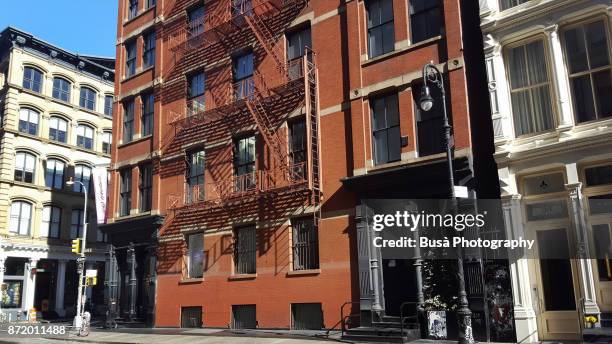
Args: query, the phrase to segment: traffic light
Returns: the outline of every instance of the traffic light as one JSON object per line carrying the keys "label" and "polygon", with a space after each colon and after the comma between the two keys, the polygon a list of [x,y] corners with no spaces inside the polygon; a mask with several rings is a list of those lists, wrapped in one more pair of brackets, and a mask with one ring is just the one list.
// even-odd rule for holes
{"label": "traffic light", "polygon": [[92,286],[97,285],[97,277],[86,277],[86,286]]}
{"label": "traffic light", "polygon": [[72,242],[71,248],[71,252],[78,254],[81,252],[81,239],[73,239]]}

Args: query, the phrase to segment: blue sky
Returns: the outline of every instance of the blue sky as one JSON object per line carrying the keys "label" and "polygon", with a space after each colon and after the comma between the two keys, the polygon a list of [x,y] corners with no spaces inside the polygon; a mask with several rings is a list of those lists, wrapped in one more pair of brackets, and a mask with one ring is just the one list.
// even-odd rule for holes
{"label": "blue sky", "polygon": [[9,25],[28,32],[41,39],[74,53],[114,57],[115,51],[117,12],[118,0],[0,0],[0,31]]}

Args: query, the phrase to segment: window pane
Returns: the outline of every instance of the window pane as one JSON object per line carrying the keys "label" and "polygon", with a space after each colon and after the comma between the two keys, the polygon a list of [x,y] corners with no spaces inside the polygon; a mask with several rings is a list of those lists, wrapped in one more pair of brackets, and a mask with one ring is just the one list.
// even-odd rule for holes
{"label": "window pane", "polygon": [[599,115],[601,117],[608,117],[612,116],[612,71],[611,69],[596,73],[593,75],[595,87],[595,92],[596,96]]}
{"label": "window pane", "polygon": [[527,45],[526,49],[527,67],[528,65],[530,84],[532,85],[542,83],[548,81],[547,72],[547,68],[545,60],[544,49],[543,41],[537,41]]}
{"label": "window pane", "polygon": [[532,92],[534,111],[533,115],[535,124],[535,132],[544,131],[553,128],[552,111],[552,106],[551,102],[549,89],[547,85],[546,86],[542,86],[535,89]]}
{"label": "window pane", "polygon": [[373,133],[375,153],[375,158],[376,164],[383,164],[389,161],[388,149],[387,144],[388,140],[387,139],[387,130],[381,130]]}
{"label": "window pane", "polygon": [[579,122],[589,121],[596,119],[595,110],[593,100],[593,92],[591,86],[591,79],[589,75],[586,75],[572,79],[572,84],[574,100],[574,110]]}
{"label": "window pane", "polygon": [[513,89],[524,87],[528,85],[527,71],[527,67],[525,63],[525,48],[526,47],[522,46],[509,50],[508,55],[508,61],[510,73],[510,84]]}
{"label": "window pane", "polygon": [[585,45],[584,44],[584,39],[582,27],[579,27],[566,31],[564,35],[566,46],[566,50],[568,58],[570,73],[574,73],[586,70],[588,69],[588,65]]}
{"label": "window pane", "polygon": [[607,65],[609,64],[609,54],[607,42],[606,28],[602,20],[588,25],[586,31],[586,37],[588,44],[589,57],[591,68],[595,68]]}

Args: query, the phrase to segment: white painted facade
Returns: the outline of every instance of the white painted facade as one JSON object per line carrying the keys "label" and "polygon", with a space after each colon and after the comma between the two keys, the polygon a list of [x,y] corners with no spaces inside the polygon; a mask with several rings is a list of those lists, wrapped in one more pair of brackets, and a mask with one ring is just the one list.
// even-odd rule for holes
{"label": "white painted facade", "polygon": [[[50,311],[56,311],[59,316],[65,316],[64,295],[68,281],[65,280],[67,267],[71,267],[70,262],[76,260],[76,255],[71,252],[70,241],[74,238],[70,227],[74,225],[72,210],[83,209],[83,193],[75,191],[64,183],[74,175],[75,165],[92,167],[110,164],[110,155],[103,152],[102,137],[112,130],[112,116],[104,114],[105,96],[113,96],[113,71],[98,75],[91,73],[87,65],[96,63],[68,52],[37,39],[24,32],[11,32],[8,28],[0,39],[11,40],[11,46],[4,54],[0,54],[0,112],[1,118],[0,145],[0,282],[23,280],[20,302],[1,309],[14,320],[19,317],[25,319],[25,313],[35,306],[36,278],[42,272],[41,261],[52,262],[53,273]],[[88,208],[88,244],[92,251],[88,256],[88,266],[104,260],[104,238],[97,228],[93,197],[90,196]],[[16,202],[24,202],[31,206],[28,231],[14,233],[11,226],[11,206]],[[16,157],[21,151],[35,156],[34,175],[32,182],[16,181]],[[60,208],[59,233],[58,237],[45,236],[42,232],[43,220],[43,210],[46,205]],[[65,163],[61,188],[48,187],[45,180],[46,165],[50,158]],[[36,134],[25,133],[19,128],[20,110],[26,108],[38,112],[38,129]],[[24,70],[28,66],[42,72],[42,86],[40,92],[33,91],[24,87]],[[58,142],[50,138],[50,120],[54,116],[67,121],[66,143]],[[82,123],[93,129],[93,145],[92,149],[77,146],[77,127]],[[70,96],[67,102],[53,96],[53,79],[58,76],[70,82]],[[96,103],[94,111],[79,106],[80,86],[86,86],[96,91]],[[14,267],[17,259],[19,267],[24,264],[22,275],[12,276],[7,274],[8,264]],[[80,61],[72,65],[69,61]],[[93,190],[87,190],[93,196]]]}
{"label": "white painted facade", "polygon": [[[507,236],[511,238],[522,236],[536,238],[538,234],[550,229],[561,229],[567,233],[569,250],[579,257],[589,257],[595,245],[593,233],[594,225],[611,223],[610,214],[595,214],[589,206],[590,197],[612,194],[612,185],[588,185],[585,171],[598,166],[612,165],[612,117],[607,113],[596,119],[588,121],[579,120],[581,115],[568,61],[568,43],[564,38],[567,30],[596,21],[604,23],[610,65],[612,0],[548,0],[514,1],[515,6],[502,10],[502,0],[480,0],[481,27],[483,35],[493,120],[497,163],[505,215]],[[516,325],[518,342],[533,342],[546,339],[581,339],[584,315],[594,315],[599,318],[603,313],[612,311],[612,297],[610,281],[604,281],[599,274],[596,259],[573,259],[570,264],[572,272],[576,311],[550,312],[547,307],[543,279],[541,275],[542,261],[522,258],[511,262]],[[547,71],[553,123],[548,129],[522,135],[517,134],[518,107],[513,105],[509,50],[534,41],[543,41],[545,64]],[[531,205],[550,204],[557,201],[565,205],[567,213],[543,219],[530,219]],[[611,93],[600,96],[612,97]]]}

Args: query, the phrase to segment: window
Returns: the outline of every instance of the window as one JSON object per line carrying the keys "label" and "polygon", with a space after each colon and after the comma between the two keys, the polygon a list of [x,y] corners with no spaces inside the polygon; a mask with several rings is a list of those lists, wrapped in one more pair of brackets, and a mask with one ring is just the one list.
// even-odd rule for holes
{"label": "window", "polygon": [[23,88],[39,93],[41,93],[42,87],[42,72],[37,69],[30,67],[25,67],[23,77],[23,85],[22,83]]}
{"label": "window", "polygon": [[[428,111],[423,111],[418,104],[421,94],[422,84],[418,85],[413,85],[413,97],[417,122],[417,148],[419,156],[426,156],[444,152],[446,148],[444,133],[444,111],[440,88],[430,84],[430,89],[431,95],[434,100],[432,108]],[[453,120],[450,112],[451,107],[447,104],[449,122]],[[444,86],[448,89],[448,85]]]}
{"label": "window", "polygon": [[73,185],[73,192],[81,192],[82,186],[78,183],[75,181],[80,181],[86,187],[88,192],[91,190],[90,184],[91,176],[91,167],[84,165],[75,165],[75,174],[74,179],[75,183]]}
{"label": "window", "polygon": [[202,149],[201,151],[197,151],[190,154],[188,160],[188,177],[187,181],[188,185],[188,197],[187,201],[190,203],[196,202],[204,200],[205,192],[204,182],[205,180],[205,157],[204,152]]}
{"label": "window", "polygon": [[529,1],[530,0],[501,0],[500,7],[502,11],[519,5],[525,3]]}
{"label": "window", "polygon": [[81,124],[77,126],[77,146],[87,149],[93,149],[93,138],[94,132],[93,128],[87,125],[86,125]]}
{"label": "window", "polygon": [[188,89],[190,110],[194,114],[205,110],[205,76],[204,72],[199,72],[190,76],[188,80]]}
{"label": "window", "polygon": [[35,177],[35,173],[36,157],[32,154],[25,152],[16,152],[16,158],[14,176],[14,180],[17,181],[29,183],[34,183]]}
{"label": "window", "polygon": [[37,111],[31,109],[25,108],[21,108],[19,114],[19,132],[26,133],[32,135],[37,135],[38,132],[39,114]]}
{"label": "window", "polygon": [[126,54],[126,66],[125,77],[129,77],[135,74],[136,72],[136,40],[132,40],[131,42],[126,42],[125,46]]}
{"label": "window", "polygon": [[9,231],[21,235],[29,235],[30,231],[31,219],[32,214],[31,213],[32,208],[31,204],[26,202],[20,201],[14,201],[11,206],[10,220]]}
{"label": "window", "polygon": [[107,131],[104,131],[102,135],[102,149],[105,154],[111,154],[112,140],[112,133]]}
{"label": "window", "polygon": [[612,116],[612,98],[608,95],[612,94],[612,79],[610,57],[607,30],[604,21],[600,20],[594,22],[583,24],[567,30],[563,33],[565,44],[569,76],[573,99],[573,106],[577,122],[584,122]]}
{"label": "window", "polygon": [[48,159],[45,164],[45,186],[56,189],[63,189],[64,178],[65,164],[64,162],[56,159]]}
{"label": "window", "polygon": [[136,17],[138,13],[138,0],[129,0],[128,5],[128,20]]}
{"label": "window", "polygon": [[52,140],[63,143],[67,143],[67,132],[68,122],[60,117],[51,117],[49,121],[49,139]]}
{"label": "window", "polygon": [[133,137],[134,131],[134,102],[135,101],[131,100],[124,104],[123,132],[123,143],[131,142]]}
{"label": "window", "polygon": [[94,111],[95,111],[96,107],[96,101],[97,93],[93,89],[86,87],[81,87],[80,92],[80,106],[87,109]]}
{"label": "window", "polygon": [[594,186],[612,184],[612,165],[605,165],[601,166],[593,167],[585,169],[585,173],[586,181],[587,186]]}
{"label": "window", "polygon": [[287,35],[287,56],[289,63],[288,71],[290,80],[293,80],[302,76],[302,64],[300,58],[306,54],[306,47],[310,48],[312,47],[311,38],[311,28],[308,27],[301,30],[291,33]]}
{"label": "window", "polygon": [[2,308],[19,308],[22,306],[23,286],[24,280],[22,276],[21,279],[9,279],[5,277],[3,283],[6,287],[5,297],[2,298],[1,305]]}
{"label": "window", "polygon": [[254,188],[255,184],[255,136],[250,136],[235,140],[234,145],[234,173],[236,177],[235,186],[235,191],[239,192],[248,190]]}
{"label": "window", "polygon": [[243,99],[252,95],[254,91],[254,85],[252,77],[253,73],[253,56],[252,51],[248,53],[234,58],[233,65],[234,86],[235,98],[238,100]]}
{"label": "window", "polygon": [[140,211],[143,212],[150,211],[152,204],[152,176],[153,170],[151,164],[140,166],[139,171],[139,191],[140,201],[139,199]]}
{"label": "window", "polygon": [[256,329],[258,324],[256,317],[256,305],[232,305],[232,316],[231,329]]}
{"label": "window", "polygon": [[146,8],[148,9],[156,5],[156,0],[146,0]]}
{"label": "window", "polygon": [[612,243],[612,232],[609,224],[592,225],[596,256],[597,260],[598,273],[600,281],[612,281],[612,257],[609,248]]}
{"label": "window", "polygon": [[71,215],[71,219],[70,238],[72,239],[81,238],[83,234],[84,224],[83,220],[84,222],[83,215],[84,217],[83,210],[81,209],[73,209]]}
{"label": "window", "polygon": [[156,37],[156,31],[151,32],[144,35],[143,59],[143,69],[155,65],[155,59]]}
{"label": "window", "polygon": [[204,32],[204,17],[205,13],[203,5],[195,8],[188,12],[188,21],[189,19],[188,28],[190,37],[194,37]]}
{"label": "window", "polygon": [[234,274],[252,274],[256,273],[256,231],[255,227],[250,226],[246,227],[242,227],[235,230],[234,241]]}
{"label": "window", "polygon": [[369,58],[373,58],[394,50],[394,45],[395,41],[394,34],[394,29],[392,0],[370,0],[366,2],[367,18],[368,42]]}
{"label": "window", "polygon": [[153,131],[154,107],[154,94],[150,93],[142,96],[142,105],[141,128],[141,134],[143,137],[148,135],[152,135]]}
{"label": "window", "polygon": [[44,206],[42,216],[42,221],[40,235],[42,237],[60,238],[61,214],[61,209],[57,207],[53,206]]}
{"label": "window", "polygon": [[113,112],[113,105],[114,97],[111,95],[106,95],[105,97],[104,114],[108,116],[112,116]]}
{"label": "window", "polygon": [[313,218],[292,219],[292,231],[293,265],[293,270],[300,270],[319,269],[318,237],[318,231]]}
{"label": "window", "polygon": [[53,80],[53,87],[52,94],[53,98],[61,100],[66,102],[70,102],[71,83],[67,80],[56,76]]}
{"label": "window", "polygon": [[410,22],[411,28],[412,44],[416,43],[441,35],[443,26],[443,20],[441,11],[440,0],[409,0],[410,8]]}
{"label": "window", "polygon": [[120,187],[120,216],[126,216],[130,214],[131,204],[131,182],[132,180],[131,169],[126,169],[120,172],[120,178],[121,182]]}
{"label": "window", "polygon": [[511,100],[515,131],[517,136],[545,131],[553,127],[553,115],[546,59],[544,51],[544,44],[542,40],[537,40],[508,50],[506,55],[510,77],[510,86]]}
{"label": "window", "polygon": [[204,242],[204,238],[203,233],[199,233],[195,234],[191,234],[187,236],[188,253],[187,258],[187,278],[200,278],[203,276],[204,260],[204,250],[203,246]]}
{"label": "window", "polygon": [[307,158],[306,153],[306,121],[303,117],[302,119],[290,122],[289,125],[289,154],[292,172],[295,174],[292,178],[300,178],[304,179],[306,176],[306,169],[307,167],[305,163]]}
{"label": "window", "polygon": [[393,94],[382,97],[371,99],[370,104],[372,114],[373,132],[372,130],[373,140],[374,156],[375,164],[382,164],[400,160],[401,156],[401,143],[399,121],[399,114],[397,94]]}
{"label": "window", "polygon": [[253,0],[232,0],[232,15],[235,16],[243,14],[249,14],[251,13],[253,8],[252,1]]}

